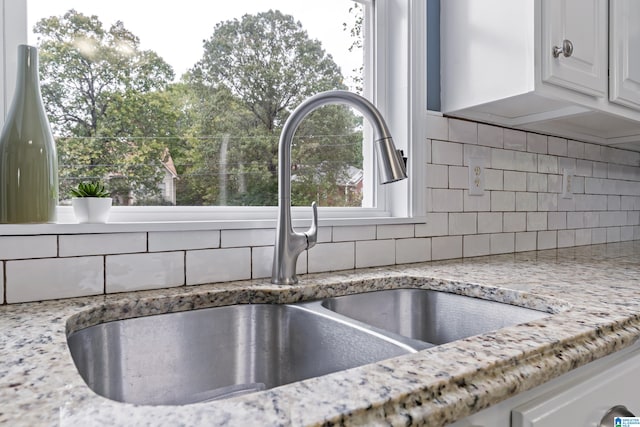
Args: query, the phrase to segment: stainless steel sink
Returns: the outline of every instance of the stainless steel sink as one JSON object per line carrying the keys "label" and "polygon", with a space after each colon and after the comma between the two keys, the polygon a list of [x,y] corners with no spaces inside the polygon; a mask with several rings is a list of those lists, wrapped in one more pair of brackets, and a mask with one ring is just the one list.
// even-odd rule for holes
{"label": "stainless steel sink", "polygon": [[375,362],[463,338],[540,318],[550,314],[521,307],[442,292],[416,289],[397,289],[357,294],[289,305],[248,304],[220,307],[115,321],[90,327],[70,334],[68,342],[73,359],[81,375],[90,388],[101,395],[114,400],[137,404],[183,404],[215,400],[258,391]]}
{"label": "stainless steel sink", "polygon": [[437,345],[515,325],[548,316],[548,313],[509,304],[443,292],[421,289],[393,289],[349,295],[327,299],[322,302],[323,306],[332,311],[378,328],[409,338],[423,341]]}
{"label": "stainless steel sink", "polygon": [[93,326],[71,334],[67,340],[75,363],[84,380],[96,393],[114,400],[138,404],[182,404],[213,400],[261,390],[374,362],[415,351],[403,344],[309,309],[304,305],[268,305],[254,304],[221,307],[123,320]]}

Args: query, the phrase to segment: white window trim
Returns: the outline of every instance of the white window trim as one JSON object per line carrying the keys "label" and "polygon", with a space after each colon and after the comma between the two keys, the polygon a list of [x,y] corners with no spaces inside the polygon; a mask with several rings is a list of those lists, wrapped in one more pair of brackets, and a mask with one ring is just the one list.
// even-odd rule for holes
{"label": "white window trim", "polygon": [[[378,83],[373,97],[386,120],[398,148],[403,150],[408,158],[409,179],[384,186],[377,185],[377,208],[320,208],[320,225],[354,225],[358,224],[422,222],[426,204],[426,187],[424,177],[426,122],[426,6],[425,0],[364,0],[375,2],[375,17],[377,30],[376,51],[370,61],[374,63],[375,76]],[[180,207],[114,207],[109,224],[91,227],[91,230],[115,231],[117,223],[132,231],[137,227],[143,230],[161,223],[166,225],[180,223],[179,229],[183,229],[186,223],[193,222],[193,227],[206,228],[255,228],[275,224],[276,207]],[[15,78],[17,45],[27,42],[26,0],[0,0],[0,21],[2,29],[0,35],[0,125],[2,125],[12,95]],[[45,224],[44,228],[33,225],[0,225],[0,234],[32,233],[37,229],[56,230],[55,224]],[[70,207],[60,206],[58,210],[58,223],[69,233],[74,221]],[[310,208],[292,208],[294,220],[301,224],[310,218]],[[371,148],[371,144],[365,144],[365,157]],[[74,225],[86,231],[87,225]],[[367,158],[374,158],[371,151]]]}

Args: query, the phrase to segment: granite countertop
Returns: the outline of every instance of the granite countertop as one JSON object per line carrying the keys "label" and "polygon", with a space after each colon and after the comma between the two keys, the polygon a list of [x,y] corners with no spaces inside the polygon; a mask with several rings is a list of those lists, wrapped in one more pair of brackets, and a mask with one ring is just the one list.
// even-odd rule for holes
{"label": "granite countertop", "polygon": [[[631,345],[640,335],[640,241],[621,243],[343,272],[302,276],[299,286],[277,287],[265,281],[248,281],[15,305],[0,306],[0,422],[12,425],[125,426],[222,425],[235,426],[258,425],[445,425],[543,383],[581,365]],[[547,311],[553,315],[524,324],[434,347],[423,351],[257,393],[214,402],[179,406],[138,406],[110,401],[92,392],[77,373],[66,344],[66,333],[110,320],[237,303],[260,302],[285,303],[368,290],[409,286],[417,286],[503,301]]]}

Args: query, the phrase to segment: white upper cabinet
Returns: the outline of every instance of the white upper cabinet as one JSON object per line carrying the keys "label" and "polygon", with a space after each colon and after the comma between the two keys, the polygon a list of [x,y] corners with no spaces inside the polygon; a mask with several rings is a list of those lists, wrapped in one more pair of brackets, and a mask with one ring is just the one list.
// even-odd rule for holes
{"label": "white upper cabinet", "polygon": [[441,95],[442,109],[445,114],[625,148],[640,149],[640,13],[640,0],[442,0],[441,5]]}
{"label": "white upper cabinet", "polygon": [[542,51],[542,81],[554,84],[594,96],[606,96],[608,63],[607,58],[607,2],[602,0],[542,0]]}
{"label": "white upper cabinet", "polygon": [[611,70],[609,95],[611,101],[623,105],[640,110],[640,0],[610,0],[610,66]]}

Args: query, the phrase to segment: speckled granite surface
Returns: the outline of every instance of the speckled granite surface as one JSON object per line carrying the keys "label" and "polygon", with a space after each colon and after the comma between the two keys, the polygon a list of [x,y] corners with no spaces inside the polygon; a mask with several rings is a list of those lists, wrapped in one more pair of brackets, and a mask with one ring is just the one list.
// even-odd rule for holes
{"label": "speckled granite surface", "polygon": [[[547,381],[563,373],[632,344],[640,334],[640,242],[622,243],[383,268],[330,274],[304,276],[297,287],[281,288],[255,281],[5,306],[0,306],[0,423],[15,426],[61,425],[66,426],[194,426],[409,425],[443,426]],[[249,395],[214,402],[179,406],[137,406],[115,402],[92,393],[77,373],[66,344],[66,333],[109,320],[221,305],[252,302],[291,302],[374,289],[414,286],[449,291],[546,310],[555,314],[543,319],[431,348],[423,351]]]}

